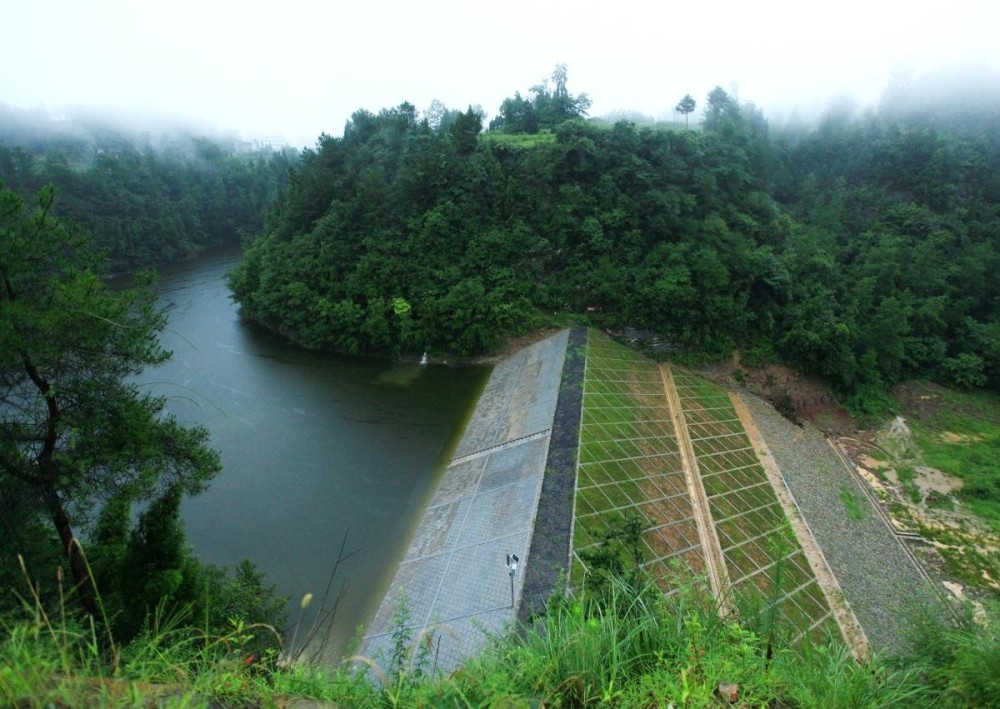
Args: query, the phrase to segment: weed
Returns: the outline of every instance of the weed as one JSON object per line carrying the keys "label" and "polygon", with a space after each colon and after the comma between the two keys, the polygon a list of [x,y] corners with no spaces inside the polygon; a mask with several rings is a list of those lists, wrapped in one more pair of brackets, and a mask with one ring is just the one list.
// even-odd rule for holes
{"label": "weed", "polygon": [[923,495],[914,482],[903,483],[903,488],[912,503],[917,504],[921,503],[923,500]]}
{"label": "weed", "polygon": [[902,485],[912,484],[915,479],[915,466],[911,463],[898,463],[895,467],[897,478]]}
{"label": "weed", "polygon": [[298,617],[291,638],[282,656],[282,663],[289,664],[297,662],[303,658],[307,648],[310,650],[309,661],[315,663],[323,657],[332,637],[333,622],[340,604],[346,592],[346,582],[334,593],[334,582],[340,571],[342,564],[356,554],[358,550],[347,552],[347,546],[350,529],[344,531],[340,546],[317,610],[301,644],[297,644],[298,634],[307,610],[313,600],[313,594],[309,593],[302,598]]}
{"label": "weed", "polygon": [[932,508],[948,511],[952,511],[956,508],[953,498],[949,495],[941,493],[935,490],[931,490],[928,494],[925,500],[926,504]]}
{"label": "weed", "polygon": [[865,514],[854,492],[846,487],[845,485],[841,485],[839,491],[839,496],[845,507],[848,518],[856,522],[860,522],[865,518]]}
{"label": "weed", "polygon": [[258,704],[269,691],[266,680],[246,657],[247,646],[261,630],[272,634],[279,643],[280,638],[274,629],[233,619],[229,633],[212,636],[186,624],[189,614],[185,608],[167,612],[161,601],[142,633],[123,648],[102,638],[103,632],[91,617],[78,618],[63,601],[57,606],[55,618],[43,606],[33,583],[29,581],[30,599],[22,605],[22,617],[0,619],[3,639],[0,648],[0,706],[90,706],[205,705],[215,702],[230,704]]}
{"label": "weed", "polygon": [[589,570],[585,582],[588,589],[594,591],[605,588],[609,581],[614,578],[626,579],[635,585],[639,582],[643,561],[642,536],[652,526],[652,522],[633,511],[628,511],[621,520],[609,520],[598,545],[579,553],[580,558]]}

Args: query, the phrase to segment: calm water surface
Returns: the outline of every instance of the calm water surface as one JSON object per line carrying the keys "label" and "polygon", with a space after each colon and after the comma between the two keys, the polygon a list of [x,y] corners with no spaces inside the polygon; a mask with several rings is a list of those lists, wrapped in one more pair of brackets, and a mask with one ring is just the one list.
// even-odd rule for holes
{"label": "calm water surface", "polygon": [[224,468],[205,493],[183,503],[188,540],[201,560],[221,565],[251,558],[298,611],[298,600],[307,592],[322,596],[345,533],[349,532],[347,550],[358,552],[342,565],[334,586],[347,582],[347,592],[336,614],[334,651],[342,651],[356,628],[375,610],[409,541],[409,537],[489,372],[484,368],[453,367],[344,358],[306,351],[267,331],[241,320],[223,279],[240,258],[238,250],[218,250],[160,269],[160,291],[170,319],[161,341],[174,354],[169,363],[145,373],[144,382],[169,398],[169,410],[185,422],[204,425],[212,432],[211,444],[221,452]]}

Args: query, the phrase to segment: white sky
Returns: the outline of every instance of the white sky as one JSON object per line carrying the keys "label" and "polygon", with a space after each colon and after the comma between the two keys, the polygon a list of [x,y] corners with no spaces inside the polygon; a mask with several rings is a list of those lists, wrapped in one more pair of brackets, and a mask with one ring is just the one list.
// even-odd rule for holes
{"label": "white sky", "polygon": [[975,61],[1000,69],[1000,3],[996,0],[953,0],[946,2],[855,0],[819,4],[808,0],[712,0],[677,2],[508,0],[504,2],[365,0],[280,0],[4,0],[0,15],[0,104],[55,111],[78,105],[165,114],[255,136],[279,136],[296,145],[311,145],[321,132],[339,135],[351,114],[360,107],[376,112],[407,100],[423,111],[435,97],[453,109],[479,103],[492,117],[503,99],[547,79],[556,63],[567,63],[571,93],[587,92],[593,100],[591,116],[632,109],[654,117],[672,116],[672,107],[687,92],[701,102],[714,85],[737,89],[740,101],[754,101],[769,117],[797,105],[806,111],[825,105],[832,97],[850,93],[861,105],[875,102],[895,70],[925,71]]}

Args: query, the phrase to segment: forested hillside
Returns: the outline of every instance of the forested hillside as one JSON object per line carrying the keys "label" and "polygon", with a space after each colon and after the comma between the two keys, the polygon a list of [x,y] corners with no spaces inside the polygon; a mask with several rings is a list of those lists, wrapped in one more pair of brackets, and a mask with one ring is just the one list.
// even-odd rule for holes
{"label": "forested hillside", "polygon": [[687,355],[724,356],[739,348],[748,362],[778,358],[806,372],[821,375],[862,408],[877,405],[881,391],[902,378],[922,376],[968,385],[1000,386],[1000,320],[997,272],[1000,234],[1000,128],[993,105],[949,103],[944,113],[931,103],[912,109],[898,94],[892,110],[830,113],[817,127],[774,129],[753,104],[741,104],[719,87],[709,93],[699,129],[642,128],[624,121],[609,127],[582,118],[590,99],[571,95],[558,85],[536,87],[532,101],[517,96],[505,102],[487,133],[473,109],[435,127],[407,103],[377,113],[356,111],[340,139],[322,135],[314,149],[306,150],[268,229],[253,242],[230,282],[246,313],[310,345],[345,352],[482,352],[537,325],[581,316],[603,325],[632,325],[653,331]]}
{"label": "forested hillside", "polygon": [[111,267],[117,271],[164,262],[186,255],[203,246],[225,243],[239,243],[241,237],[262,230],[267,210],[287,186],[287,172],[296,159],[295,152],[264,150],[236,152],[233,139],[207,138],[176,130],[161,134],[139,133],[96,117],[55,121],[47,116],[0,107],[0,182],[28,199],[49,183],[58,189],[53,213],[82,226],[92,235],[95,245],[107,254]]}
{"label": "forested hillside", "polygon": [[949,96],[934,81],[889,91],[880,111],[852,119],[842,111],[831,111],[815,130],[796,135],[792,130],[776,136],[774,150],[783,156],[772,193],[804,228],[804,238],[788,244],[788,263],[795,267],[787,324],[777,340],[779,355],[800,367],[817,371],[842,388],[879,388],[909,377],[926,377],[961,386],[1000,387],[1000,283],[995,276],[1000,257],[1000,83],[995,76],[965,93],[953,87]]}

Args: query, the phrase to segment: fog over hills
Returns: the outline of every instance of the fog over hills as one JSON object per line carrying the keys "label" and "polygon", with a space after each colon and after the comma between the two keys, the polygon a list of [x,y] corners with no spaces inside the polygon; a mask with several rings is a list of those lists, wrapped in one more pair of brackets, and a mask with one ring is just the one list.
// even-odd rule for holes
{"label": "fog over hills", "polygon": [[476,104],[492,116],[504,98],[543,82],[558,62],[568,64],[571,91],[589,93],[594,117],[627,110],[655,118],[672,118],[674,104],[688,92],[700,102],[716,84],[773,115],[814,116],[833,99],[849,99],[862,107],[877,103],[884,89],[909,75],[918,77],[949,67],[1000,69],[1000,51],[991,34],[1000,17],[998,5],[982,0],[958,0],[945,10],[895,2],[872,4],[851,0],[826,7],[787,2],[715,3],[710,12],[695,6],[654,9],[632,0],[599,11],[560,0],[539,5],[518,0],[500,7],[447,0],[430,5],[392,1],[374,6],[317,5],[296,0],[280,4],[221,2],[206,5],[187,0],[166,4],[102,0],[84,4],[61,0],[41,4],[25,0],[12,0],[5,8],[5,40],[0,49],[0,61],[7,69],[0,78],[0,103],[22,108],[44,108],[55,117],[83,107],[125,115],[143,124],[153,115],[218,131],[237,131],[245,137],[310,146],[322,131],[335,136],[358,107],[375,111],[407,101],[423,111],[436,99],[457,110]]}

